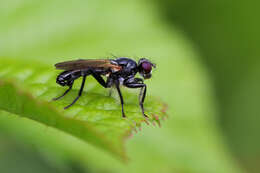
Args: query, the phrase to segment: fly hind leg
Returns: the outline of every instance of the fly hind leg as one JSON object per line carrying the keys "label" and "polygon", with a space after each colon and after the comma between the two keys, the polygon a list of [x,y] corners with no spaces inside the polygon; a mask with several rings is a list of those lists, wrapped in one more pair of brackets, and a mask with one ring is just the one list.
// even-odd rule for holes
{"label": "fly hind leg", "polygon": [[86,75],[84,75],[82,80],[82,84],[81,85],[80,90],[77,97],[75,98],[71,104],[63,108],[66,109],[70,107],[79,99],[82,94],[84,88],[86,77]]}
{"label": "fly hind leg", "polygon": [[69,88],[60,96],[52,99],[55,101],[60,99],[64,97],[72,88],[74,82],[72,82],[69,86]]}
{"label": "fly hind leg", "polygon": [[93,70],[89,69],[90,70],[84,71],[82,73],[83,78],[80,90],[77,97],[76,97],[72,103],[64,108],[65,109],[69,108],[71,106],[79,99],[82,94],[84,87],[87,74],[88,75],[92,75],[103,87],[107,88],[108,86],[108,85],[100,75]]}
{"label": "fly hind leg", "polygon": [[73,101],[71,104],[63,108],[66,109],[70,107],[79,99],[82,94],[84,88],[86,77],[91,74],[91,70],[87,69],[89,70],[81,71],[81,74],[79,75],[83,76],[83,77],[80,89],[78,95]]}

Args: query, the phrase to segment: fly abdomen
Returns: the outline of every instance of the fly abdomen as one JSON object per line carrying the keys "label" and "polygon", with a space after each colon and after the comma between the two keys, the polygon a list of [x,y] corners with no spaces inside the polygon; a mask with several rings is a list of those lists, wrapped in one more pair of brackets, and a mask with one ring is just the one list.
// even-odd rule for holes
{"label": "fly abdomen", "polygon": [[63,72],[59,75],[57,76],[56,83],[57,83],[62,86],[67,86],[65,85],[70,86],[73,82],[73,81],[81,76],[81,72],[79,71],[65,71]]}

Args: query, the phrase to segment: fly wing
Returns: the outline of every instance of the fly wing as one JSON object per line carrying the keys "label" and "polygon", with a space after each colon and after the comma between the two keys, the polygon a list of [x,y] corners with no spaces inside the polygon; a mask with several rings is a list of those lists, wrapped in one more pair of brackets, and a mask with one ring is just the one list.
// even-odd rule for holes
{"label": "fly wing", "polygon": [[107,69],[111,68],[119,70],[121,69],[121,67],[117,65],[113,64],[110,63],[112,62],[108,59],[91,60],[87,60],[79,59],[80,60],[67,61],[55,64],[56,69],[67,70],[81,70],[91,68],[96,68]]}

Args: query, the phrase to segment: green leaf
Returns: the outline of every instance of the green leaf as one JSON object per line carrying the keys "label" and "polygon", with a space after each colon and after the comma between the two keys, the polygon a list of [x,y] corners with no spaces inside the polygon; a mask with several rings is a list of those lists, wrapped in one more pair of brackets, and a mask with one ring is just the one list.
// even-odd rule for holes
{"label": "green leaf", "polygon": [[[119,56],[151,58],[158,66],[151,80],[147,81],[148,87],[148,94],[157,95],[167,101],[171,118],[166,121],[161,129],[154,129],[149,126],[144,126],[141,133],[136,134],[127,144],[128,155],[131,160],[127,165],[120,162],[109,154],[84,142],[53,128],[47,128],[43,125],[26,118],[19,118],[11,113],[0,111],[0,131],[32,149],[37,149],[52,165],[59,166],[61,162],[67,167],[71,165],[66,161],[71,161],[86,169],[86,172],[119,172],[140,173],[147,172],[151,173],[166,172],[238,172],[238,166],[233,160],[225,145],[224,139],[217,126],[215,102],[206,66],[201,65],[199,51],[194,49],[197,45],[192,44],[181,28],[169,24],[162,15],[157,4],[144,0],[110,1],[67,1],[53,0],[49,1],[31,0],[12,1],[4,0],[0,8],[1,25],[0,30],[0,57],[20,59],[25,62],[23,66],[30,66],[29,58],[46,62],[49,68],[53,71],[52,65],[67,58],[103,58],[111,53]],[[95,86],[96,82],[90,83],[88,77],[85,97],[92,93],[91,88]],[[70,103],[77,94],[76,90],[58,103],[63,102]],[[94,91],[106,96],[104,89],[97,86]],[[57,96],[65,90],[59,87],[53,95]],[[113,102],[118,109],[120,102],[115,103],[113,98]],[[137,104],[137,92],[133,103]],[[57,88],[53,78],[51,84]],[[130,97],[126,97],[127,103],[131,101]],[[44,74],[40,81],[45,81]],[[25,167],[30,167],[30,163]]]}
{"label": "green leaf", "polygon": [[102,88],[90,77],[88,77],[83,95],[70,109],[62,110],[66,105],[70,104],[77,95],[79,82],[75,88],[67,95],[62,99],[58,101],[50,101],[55,97],[60,96],[66,88],[62,88],[55,83],[55,78],[59,71],[54,70],[53,65],[42,65],[38,62],[29,60],[21,61],[14,61],[1,59],[0,70],[0,108],[4,110],[36,121],[63,131],[111,152],[122,159],[126,160],[124,148],[124,139],[128,137],[137,128],[141,128],[142,123],[150,124],[155,122],[160,125],[160,118],[165,117],[165,105],[157,99],[148,96],[144,105],[147,115],[151,118],[147,119],[143,117],[138,104],[138,94],[124,90],[123,94],[125,98],[125,108],[127,118],[122,118],[121,111],[121,106],[115,97],[110,97],[106,91]]}

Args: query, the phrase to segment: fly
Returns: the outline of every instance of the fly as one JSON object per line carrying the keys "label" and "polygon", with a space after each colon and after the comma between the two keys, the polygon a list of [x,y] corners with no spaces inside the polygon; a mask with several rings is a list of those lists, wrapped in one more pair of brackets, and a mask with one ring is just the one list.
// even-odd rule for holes
{"label": "fly", "polygon": [[[151,78],[152,74],[152,68],[156,66],[147,59],[142,58],[137,62],[129,58],[123,58],[109,59],[83,60],[81,59],[79,60],[67,61],[55,64],[56,69],[65,70],[57,76],[56,82],[60,85],[69,87],[62,95],[52,100],[57,100],[65,96],[72,88],[74,81],[82,76],[82,81],[80,89],[77,97],[73,100],[74,101],[63,109],[67,109],[71,106],[79,99],[82,94],[85,83],[86,77],[91,74],[97,81],[100,84],[105,88],[110,88],[113,86],[115,86],[120,98],[121,103],[122,117],[126,117],[124,111],[124,102],[122,94],[120,90],[120,85],[130,88],[140,88],[141,90],[139,96],[139,103],[142,113],[144,117],[149,117],[145,114],[143,104],[145,99],[147,87],[142,78],[137,78],[134,76],[138,73],[145,79]],[[106,82],[104,79],[102,76],[106,76]]]}

